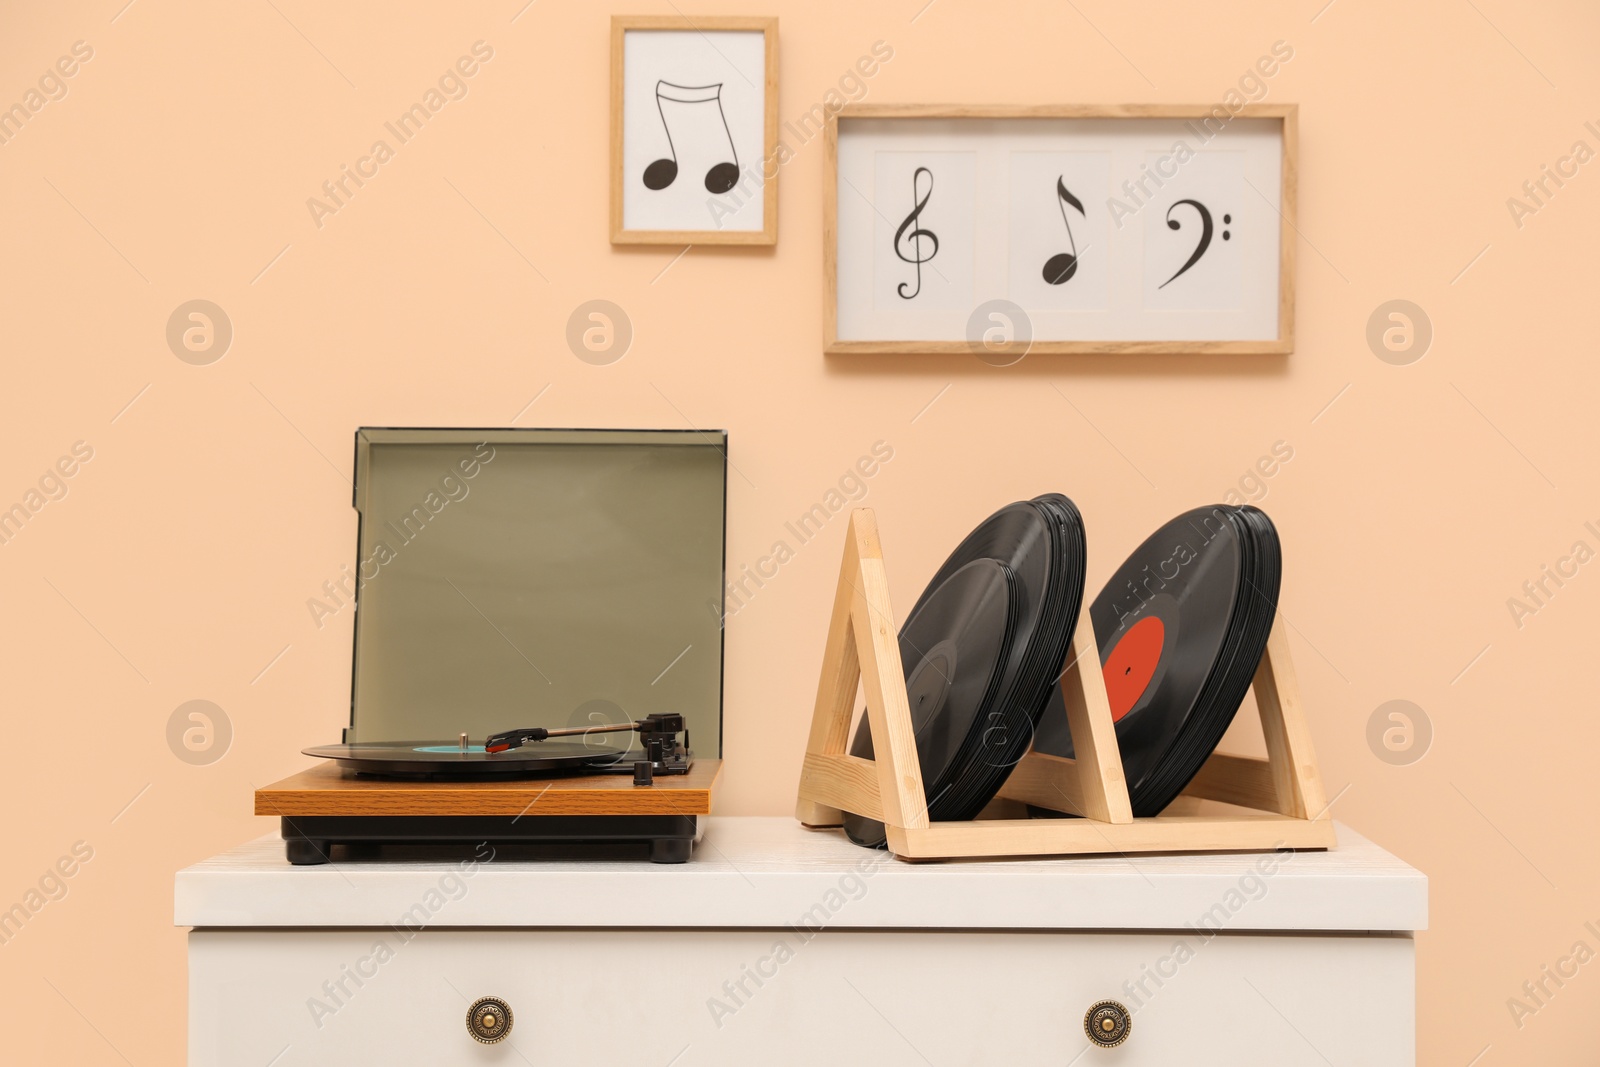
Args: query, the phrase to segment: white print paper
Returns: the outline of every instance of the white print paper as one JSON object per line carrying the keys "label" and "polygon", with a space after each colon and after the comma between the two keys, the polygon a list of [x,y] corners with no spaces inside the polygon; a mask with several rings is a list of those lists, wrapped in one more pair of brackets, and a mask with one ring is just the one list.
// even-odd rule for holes
{"label": "white print paper", "polygon": [[[1244,267],[1265,229],[1263,215],[1277,215],[1264,199],[1252,192],[1243,179],[1243,154],[1236,151],[1199,154],[1181,165],[1171,161],[1164,166],[1174,174],[1162,184],[1144,213],[1144,307],[1159,310],[1238,310],[1243,300]],[[1267,254],[1276,255],[1277,228],[1273,225]],[[1146,166],[1158,167],[1165,155],[1151,154]]]}
{"label": "white print paper", "polygon": [[974,158],[971,153],[890,153],[877,154],[871,196],[875,222],[873,300],[878,308],[968,311],[973,305],[975,209]]}
{"label": "white print paper", "polygon": [[1008,297],[1027,311],[1054,309],[1106,309],[1110,268],[1108,218],[1102,204],[1109,184],[1110,155],[1105,153],[1066,153],[1022,152],[1010,157]]}
{"label": "white print paper", "polygon": [[624,230],[763,230],[762,174],[764,143],[765,37],[761,31],[627,31],[624,36],[622,189]]}

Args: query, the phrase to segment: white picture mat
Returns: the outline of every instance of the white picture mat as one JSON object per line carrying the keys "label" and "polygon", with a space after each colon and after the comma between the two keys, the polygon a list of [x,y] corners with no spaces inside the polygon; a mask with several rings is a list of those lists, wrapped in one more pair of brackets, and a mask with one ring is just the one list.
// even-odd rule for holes
{"label": "white picture mat", "polygon": [[[623,146],[622,157],[623,229],[628,230],[685,230],[762,231],[764,224],[764,200],[760,186],[764,145],[766,40],[763,31],[628,30],[623,36]],[[651,162],[672,156],[655,93],[659,80],[690,87],[722,83],[720,117],[715,103],[686,104],[667,101],[663,105],[679,164],[679,175],[666,189],[650,190],[641,179]],[[726,160],[729,133],[743,176],[742,183],[726,194],[711,194],[703,184],[707,169]]]}
{"label": "white picture mat", "polygon": [[[1283,129],[1279,119],[1236,119],[1207,143],[1197,132],[1199,119],[905,119],[845,118],[838,127],[837,252],[837,334],[840,341],[963,341],[971,308],[991,299],[1012,299],[1028,311],[1034,341],[1270,341],[1278,338]],[[910,183],[887,203],[875,203],[879,153],[971,154],[975,160],[973,297],[967,309],[893,307],[876,292],[883,257],[896,258],[881,234],[892,234],[912,208]],[[1050,307],[1051,290],[1024,277],[1011,249],[1013,158],[1031,166],[1038,152],[1102,155],[1110,160],[1106,188],[1075,190],[1088,218],[1071,214],[1078,243],[1104,233],[1107,247],[1090,249],[1083,259],[1084,274],[1060,287],[1061,303]],[[1237,275],[1237,287],[1225,286],[1227,307],[1184,307],[1167,292],[1153,298],[1146,290],[1148,228],[1166,228],[1165,207],[1190,189],[1217,196],[1218,174],[1236,169],[1239,183],[1226,208],[1216,207],[1214,239],[1204,258],[1207,269],[1226,262]],[[1195,153],[1165,185],[1132,214],[1112,222],[1109,197],[1133,205],[1121,183],[1140,178],[1140,166],[1170,152],[1179,140]],[[1088,269],[1097,251],[1105,268],[1106,298],[1103,306],[1068,289],[1082,282],[1090,290]],[[1173,215],[1183,228],[1171,237],[1180,243],[1196,237],[1197,217],[1180,208]],[[1040,222],[1065,251],[1069,246],[1059,213],[1043,215]],[[1223,211],[1234,217],[1228,242],[1221,239]],[[914,279],[914,267],[903,263],[903,278]]]}

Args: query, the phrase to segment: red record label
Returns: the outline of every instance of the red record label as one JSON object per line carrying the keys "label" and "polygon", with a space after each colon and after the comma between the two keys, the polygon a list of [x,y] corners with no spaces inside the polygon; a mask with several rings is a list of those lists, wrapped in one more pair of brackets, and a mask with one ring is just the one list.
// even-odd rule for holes
{"label": "red record label", "polygon": [[1164,643],[1165,625],[1159,617],[1151,614],[1133,625],[1112,650],[1103,667],[1103,675],[1114,723],[1121,720],[1142,697],[1157,669]]}

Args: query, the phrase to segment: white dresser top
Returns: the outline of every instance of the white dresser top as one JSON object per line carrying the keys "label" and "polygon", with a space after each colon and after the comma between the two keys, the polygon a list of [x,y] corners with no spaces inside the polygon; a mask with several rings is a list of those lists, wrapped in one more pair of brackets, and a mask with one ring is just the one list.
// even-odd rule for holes
{"label": "white dresser top", "polygon": [[679,866],[648,863],[641,848],[590,847],[532,860],[499,858],[472,866],[470,849],[451,859],[384,858],[293,868],[278,836],[262,838],[181,870],[176,877],[175,924],[198,927],[367,927],[402,923],[446,927],[784,927],[799,924],[878,928],[1099,929],[1180,929],[1190,925],[1233,930],[1348,931],[1415,931],[1427,927],[1427,877],[1341,824],[1337,851],[910,863],[850,844],[840,831],[806,831],[790,818],[710,817],[692,860]]}

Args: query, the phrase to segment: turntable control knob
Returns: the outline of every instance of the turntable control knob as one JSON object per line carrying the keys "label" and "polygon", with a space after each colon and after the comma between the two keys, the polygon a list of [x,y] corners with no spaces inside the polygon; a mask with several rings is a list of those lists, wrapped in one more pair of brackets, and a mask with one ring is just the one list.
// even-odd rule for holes
{"label": "turntable control knob", "polygon": [[1115,1001],[1106,1000],[1096,1003],[1089,1008],[1084,1018],[1084,1033],[1094,1045],[1107,1048],[1114,1047],[1126,1041],[1131,1029],[1131,1016],[1126,1007]]}
{"label": "turntable control knob", "polygon": [[467,1030],[474,1039],[485,1044],[497,1043],[505,1038],[511,1030],[514,1022],[513,1014],[505,1001],[496,997],[483,997],[473,1003],[467,1014],[466,1021]]}

